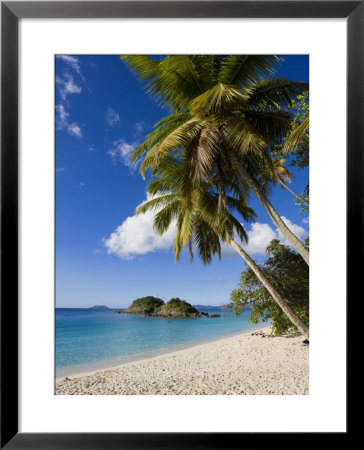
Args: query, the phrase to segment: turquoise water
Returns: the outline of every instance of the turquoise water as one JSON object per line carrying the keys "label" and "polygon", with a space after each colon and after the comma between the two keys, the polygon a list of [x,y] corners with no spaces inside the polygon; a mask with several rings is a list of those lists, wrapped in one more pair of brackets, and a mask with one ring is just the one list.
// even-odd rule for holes
{"label": "turquoise water", "polygon": [[84,309],[68,309],[56,308],[56,377],[58,377],[105,368],[175,350],[209,340],[240,332],[257,327],[248,322],[249,311],[243,312],[242,316],[238,318],[231,312],[216,310],[207,312],[212,313],[219,313],[224,316],[220,318],[170,319],[144,317],[127,314],[115,314],[112,310],[100,311]]}

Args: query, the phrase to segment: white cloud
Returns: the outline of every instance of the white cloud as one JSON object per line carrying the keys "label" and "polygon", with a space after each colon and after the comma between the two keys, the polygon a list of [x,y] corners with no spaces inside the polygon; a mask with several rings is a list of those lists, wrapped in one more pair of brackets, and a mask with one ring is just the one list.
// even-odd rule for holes
{"label": "white cloud", "polygon": [[139,122],[135,123],[134,128],[134,135],[138,138],[140,138],[144,132],[145,128],[145,124],[144,121]]}
{"label": "white cloud", "polygon": [[56,174],[61,173],[66,170],[64,169],[66,168],[56,168],[55,170]]}
{"label": "white cloud", "polygon": [[64,129],[68,121],[69,112],[68,114],[65,109],[63,104],[58,104],[60,105],[56,105],[56,119],[57,129]]}
{"label": "white cloud", "polygon": [[[248,240],[247,244],[241,242],[239,238],[236,237],[235,239],[249,255],[265,255],[266,248],[272,239],[278,239],[284,245],[290,246],[290,244],[286,238],[282,235],[278,228],[274,230],[267,224],[256,222],[251,224],[251,230],[247,230]],[[301,240],[308,234],[304,228],[294,223],[285,217],[281,216],[282,219],[289,229]],[[222,256],[232,257],[238,255],[228,244],[222,243]]]}
{"label": "white cloud", "polygon": [[68,65],[84,80],[84,77],[81,72],[81,65],[80,61],[77,57],[69,55],[56,55],[57,59],[59,59],[63,61]]}
{"label": "white cloud", "polygon": [[73,76],[67,73],[64,73],[63,78],[59,76],[56,76],[56,80],[62,101],[66,101],[68,95],[71,94],[79,94],[82,92],[82,88],[75,83],[74,80]]}
{"label": "white cloud", "polygon": [[106,115],[105,117],[107,122],[109,126],[113,127],[114,126],[118,123],[120,122],[120,118],[119,113],[118,113],[114,110],[112,108],[108,108],[106,111]]}
{"label": "white cloud", "polygon": [[[250,225],[250,230],[246,229],[248,237],[248,243],[246,244],[241,242],[239,238],[235,237],[235,239],[239,245],[241,245],[246,252],[250,255],[264,255],[266,248],[272,239],[278,238],[277,234],[268,224],[256,222]],[[228,257],[237,256],[236,251],[230,246],[222,242],[222,256]]]}
{"label": "white cloud", "polygon": [[138,147],[138,143],[132,143],[130,144],[121,138],[113,142],[113,148],[107,152],[112,157],[113,161],[120,161],[126,166],[131,168],[134,167],[131,156],[131,153]]}
{"label": "white cloud", "polygon": [[309,224],[309,217],[306,217],[302,219],[302,222],[306,224]]}
{"label": "white cloud", "polygon": [[[161,236],[156,234],[153,229],[154,211],[148,211],[147,213],[138,215],[130,216],[124,220],[108,238],[103,240],[103,242],[108,254],[114,254],[122,259],[129,260],[139,255],[143,255],[158,250],[166,250],[171,248],[174,240],[176,229],[175,223],[171,224],[167,232]],[[151,198],[148,194],[147,201]]]}
{"label": "white cloud", "polygon": [[[124,220],[109,237],[103,240],[103,242],[108,254],[114,254],[123,259],[130,260],[137,256],[160,250],[172,249],[176,231],[176,223],[172,224],[164,235],[160,236],[155,234],[153,229],[154,211],[149,211],[145,214],[131,216]],[[242,244],[238,238],[235,240],[245,249],[249,255],[265,255],[266,248],[272,239],[280,239],[282,243],[287,244],[286,240],[282,238],[278,230],[274,230],[267,224],[256,222],[251,224],[250,228],[247,232],[249,240],[247,244]],[[282,217],[285,222],[296,235],[301,239],[307,232],[300,226],[292,223],[289,219]],[[222,242],[222,257],[228,257],[239,256],[234,249],[226,244]],[[147,201],[151,198],[148,194]]]}
{"label": "white cloud", "polygon": [[[81,94],[82,88],[74,80],[73,76],[66,69],[61,76],[56,75],[56,84],[58,88],[60,98],[59,103],[56,107],[56,124],[57,130],[64,130],[71,135],[80,138],[82,137],[82,129],[76,122],[68,120],[70,115],[65,109],[65,104],[69,105],[67,101],[69,95],[76,94]],[[68,55],[57,55],[57,59],[60,59],[76,72],[84,82],[84,78],[81,72],[81,67],[79,59],[77,57]]]}
{"label": "white cloud", "polygon": [[65,109],[64,105],[63,104],[60,104],[56,105],[56,126],[57,130],[64,130],[70,134],[79,138],[83,137],[82,136],[82,130],[80,126],[76,123],[74,122],[70,123],[68,119],[69,115],[69,114]]}
{"label": "white cloud", "polygon": [[70,124],[69,125],[67,129],[68,133],[77,137],[82,137],[82,131],[80,127],[74,122]]}
{"label": "white cloud", "polygon": [[271,240],[276,238],[276,234],[268,224],[256,222],[251,224],[251,230],[247,231],[248,239],[248,243],[243,245],[244,249],[250,254],[264,254],[267,247]]}

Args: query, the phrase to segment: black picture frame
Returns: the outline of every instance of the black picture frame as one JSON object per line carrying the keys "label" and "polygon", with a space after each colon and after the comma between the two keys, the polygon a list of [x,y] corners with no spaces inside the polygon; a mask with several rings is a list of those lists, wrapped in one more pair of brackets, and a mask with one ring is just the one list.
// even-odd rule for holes
{"label": "black picture frame", "polygon": [[[147,1],[39,2],[1,1],[1,93],[1,301],[1,448],[12,449],[149,449],[258,448],[273,444],[272,438],[279,438],[280,447],[297,444],[297,436],[293,437],[288,433],[271,434],[241,433],[18,433],[18,426],[18,197],[18,21],[22,18],[337,18],[347,18],[347,71],[348,77],[347,98],[347,303],[350,296],[358,290],[363,271],[363,239],[364,185],[363,181],[364,117],[364,0],[358,1],[179,1]],[[303,433],[297,445],[307,445],[311,433]],[[349,437],[347,433],[338,433],[336,440]],[[315,434],[316,445],[322,439]]]}

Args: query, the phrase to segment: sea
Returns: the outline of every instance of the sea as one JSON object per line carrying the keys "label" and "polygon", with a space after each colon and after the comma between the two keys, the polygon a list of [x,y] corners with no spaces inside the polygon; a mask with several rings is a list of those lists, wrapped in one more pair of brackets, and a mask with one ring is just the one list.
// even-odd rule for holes
{"label": "sea", "polygon": [[65,308],[56,308],[55,317],[55,354],[56,378],[89,372],[113,367],[140,359],[148,358],[238,333],[245,332],[258,328],[262,328],[262,324],[255,325],[248,322],[249,310],[244,311],[240,317],[236,317],[233,312],[216,309],[204,310],[210,314],[222,314],[217,318],[171,319],[147,317],[128,314],[115,314],[113,309],[104,310]]}

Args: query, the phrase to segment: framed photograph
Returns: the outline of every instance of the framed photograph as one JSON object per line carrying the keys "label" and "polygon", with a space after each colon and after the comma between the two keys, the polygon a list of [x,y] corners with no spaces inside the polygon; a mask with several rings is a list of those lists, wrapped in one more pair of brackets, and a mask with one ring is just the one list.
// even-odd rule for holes
{"label": "framed photograph", "polygon": [[335,433],[347,438],[347,300],[358,289],[362,264],[355,255],[362,250],[363,147],[364,9],[362,1],[261,1],[1,2],[1,104],[1,448],[240,448],[259,447],[279,437],[279,444],[289,443],[290,433],[301,433],[303,443],[313,433]]}

